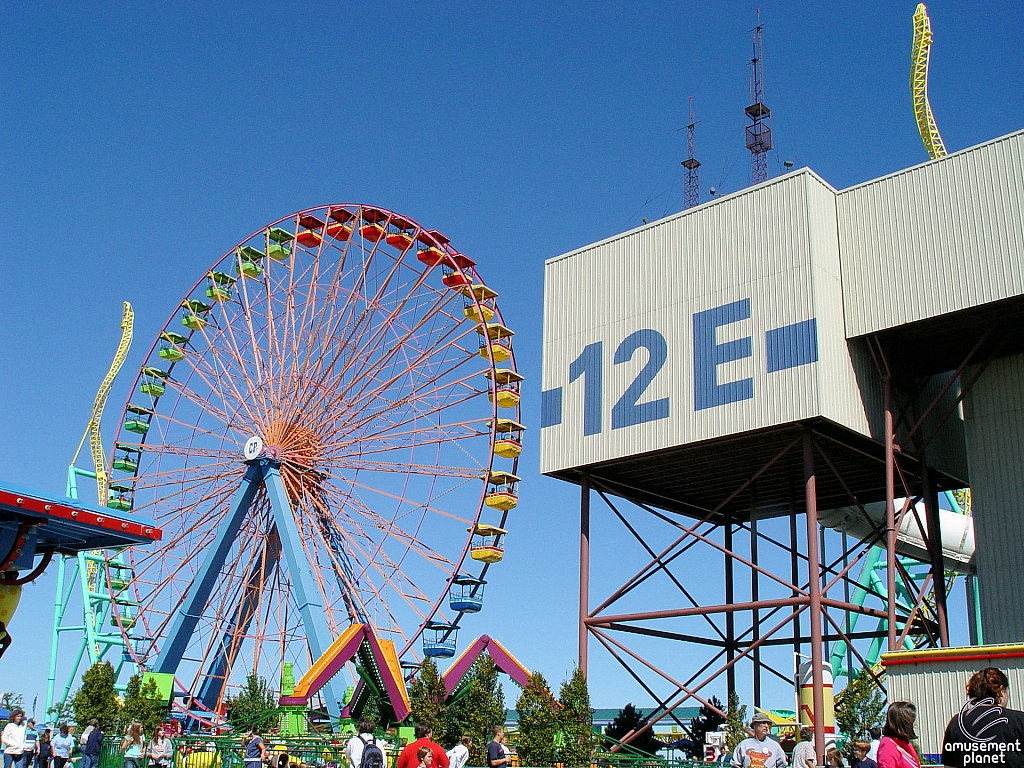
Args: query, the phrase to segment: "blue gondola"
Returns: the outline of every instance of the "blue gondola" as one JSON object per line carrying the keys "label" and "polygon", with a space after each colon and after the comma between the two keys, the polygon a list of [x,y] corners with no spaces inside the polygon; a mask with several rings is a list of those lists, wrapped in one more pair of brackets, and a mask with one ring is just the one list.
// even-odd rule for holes
{"label": "blue gondola", "polygon": [[439,622],[429,622],[424,629],[422,637],[422,646],[424,655],[433,658],[452,658],[455,654],[458,628],[451,624]]}
{"label": "blue gondola", "polygon": [[480,579],[467,576],[460,576],[453,580],[449,593],[449,603],[451,610],[457,612],[476,613],[482,609],[483,603],[485,581]]}

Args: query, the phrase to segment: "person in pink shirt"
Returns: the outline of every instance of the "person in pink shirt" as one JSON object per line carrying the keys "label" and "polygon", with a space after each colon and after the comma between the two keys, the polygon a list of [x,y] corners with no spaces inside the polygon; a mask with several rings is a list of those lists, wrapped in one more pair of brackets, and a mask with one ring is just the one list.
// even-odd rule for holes
{"label": "person in pink shirt", "polygon": [[916,706],[909,702],[891,702],[888,707],[886,723],[882,730],[883,736],[879,745],[877,762],[879,768],[920,768],[920,761],[911,741],[918,737],[915,731],[916,715]]}

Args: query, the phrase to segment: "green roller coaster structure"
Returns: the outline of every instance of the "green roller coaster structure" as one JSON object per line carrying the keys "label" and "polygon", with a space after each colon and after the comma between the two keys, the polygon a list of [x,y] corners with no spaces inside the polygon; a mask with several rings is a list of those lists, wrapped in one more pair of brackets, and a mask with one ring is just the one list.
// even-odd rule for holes
{"label": "green roller coaster structure", "polygon": [[[908,556],[897,555],[897,585],[896,602],[897,616],[906,618],[913,613],[917,595],[926,587],[930,571],[930,565]],[[866,600],[876,598],[885,604],[888,598],[885,574],[887,567],[885,549],[875,546],[869,550],[849,601],[858,606],[863,606]],[[934,624],[934,609],[927,595],[902,644],[905,649],[914,649],[933,644],[934,632],[929,631]],[[848,678],[859,671],[854,657],[846,642],[839,640],[833,646],[830,660],[835,679],[841,676]],[[877,623],[878,636],[872,640],[867,652],[862,656],[869,667],[877,665],[884,650],[887,621],[881,618]],[[970,514],[969,496],[964,495],[959,500],[953,492],[946,492],[945,496],[952,510],[961,514]],[[849,611],[845,616],[844,634],[849,635],[854,632],[861,614]],[[968,600],[977,604],[977,579],[967,575]],[[972,635],[980,645],[982,639],[979,616],[975,613],[973,620]],[[946,575],[947,595],[960,574],[948,570]],[[897,632],[902,634],[906,626],[906,621],[897,624]]]}

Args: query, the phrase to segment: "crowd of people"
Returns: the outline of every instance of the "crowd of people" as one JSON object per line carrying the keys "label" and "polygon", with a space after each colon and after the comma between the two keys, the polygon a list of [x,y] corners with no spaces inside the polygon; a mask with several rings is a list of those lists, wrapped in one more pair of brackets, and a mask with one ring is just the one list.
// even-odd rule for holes
{"label": "crowd of people", "polygon": [[[65,723],[59,724],[56,736],[49,726],[38,732],[34,718],[25,718],[24,710],[14,709],[0,736],[4,768],[72,768],[69,763],[79,762],[77,768],[97,768],[105,734],[96,719],[91,720],[77,737],[73,727]],[[124,757],[124,768],[171,768],[173,748],[162,727],[158,727],[152,739],[146,742],[140,722],[132,722],[121,743],[121,751]]]}
{"label": "crowd of people", "polygon": [[[1024,768],[1024,712],[1009,709],[1009,679],[1000,669],[989,667],[972,674],[966,685],[966,703],[950,720],[943,735],[941,761],[947,768],[972,768],[976,766],[991,765]],[[870,740],[859,739],[851,743],[852,758],[844,758],[837,747],[831,743],[825,750],[824,763],[825,768],[921,768],[921,761],[913,743],[917,738],[917,709],[914,703],[896,700],[887,706],[884,727],[869,729]],[[731,756],[731,768],[788,768],[787,756],[778,741],[770,736],[771,719],[760,711],[750,722],[751,735],[737,745]],[[819,764],[810,727],[803,727],[792,755],[792,768],[816,768]]]}
{"label": "crowd of people", "polygon": [[[973,768],[982,764],[1024,768],[1024,713],[1009,708],[1009,680],[1003,672],[990,666],[971,675],[966,687],[966,703],[949,721],[942,740],[942,764],[951,768]],[[71,768],[68,763],[79,758],[78,768],[97,768],[105,735],[97,720],[92,720],[78,736],[68,724],[61,724],[55,736],[48,727],[38,731],[34,720],[15,708],[1,734],[3,768]],[[414,740],[402,746],[395,760],[388,743],[375,735],[376,722],[364,718],[344,749],[349,768],[466,768],[474,740],[468,734],[447,752],[433,740],[432,727],[425,722],[415,725]],[[883,728],[869,728],[870,739],[853,740],[848,759],[831,743],[823,755],[825,768],[922,768],[914,742],[917,738],[917,708],[912,702],[896,701],[888,704]],[[772,719],[760,711],[750,720],[750,735],[738,744],[731,755],[731,768],[789,768],[789,759],[779,742],[771,734]],[[132,722],[120,743],[125,768],[172,768],[174,749],[161,726],[147,742],[140,723]],[[265,764],[280,768],[257,729],[242,737],[245,768],[261,768]],[[510,768],[512,758],[502,726],[495,726],[486,750],[486,768]],[[792,755],[792,768],[819,768],[811,727],[803,727]]]}

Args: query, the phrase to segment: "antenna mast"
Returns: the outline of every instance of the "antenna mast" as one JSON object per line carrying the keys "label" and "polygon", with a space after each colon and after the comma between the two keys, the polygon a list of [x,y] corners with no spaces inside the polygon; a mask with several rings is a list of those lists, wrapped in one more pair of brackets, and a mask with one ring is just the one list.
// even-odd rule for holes
{"label": "antenna mast", "polygon": [[701,163],[695,159],[695,124],[692,102],[692,95],[689,99],[689,122],[687,129],[688,158],[682,164],[686,170],[684,194],[684,210],[700,205],[699,168]]}
{"label": "antenna mast", "polygon": [[762,26],[760,22],[760,12],[758,8],[757,15],[757,24],[754,30],[753,56],[751,60],[752,71],[750,83],[750,105],[744,110],[746,118],[750,121],[746,127],[745,136],[747,149],[751,152],[751,180],[755,185],[768,179],[767,153],[772,149],[772,139],[770,110],[764,103],[763,63],[762,50]]}

